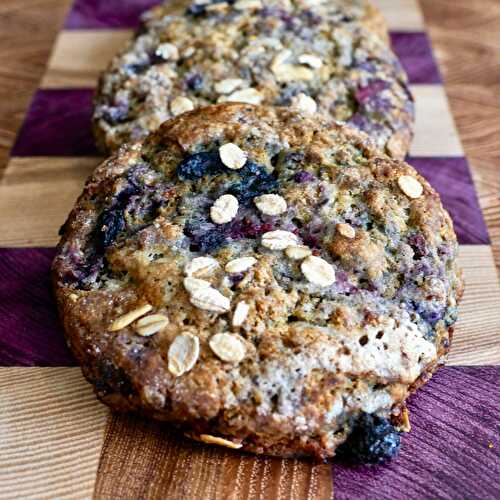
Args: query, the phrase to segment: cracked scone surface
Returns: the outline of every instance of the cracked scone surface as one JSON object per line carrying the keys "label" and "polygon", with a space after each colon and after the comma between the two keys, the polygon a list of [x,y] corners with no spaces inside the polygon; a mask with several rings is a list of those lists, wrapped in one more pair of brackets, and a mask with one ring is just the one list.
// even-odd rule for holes
{"label": "cracked scone surface", "polygon": [[114,150],[123,143],[142,139],[167,119],[194,108],[224,101],[236,101],[262,105],[292,106],[307,114],[318,114],[346,122],[369,134],[379,148],[396,158],[403,158],[408,151],[412,136],[414,107],[405,72],[383,36],[386,31],[376,10],[363,0],[317,2],[276,0],[264,3],[254,0],[244,2],[222,2],[179,8],[173,14],[171,6],[160,6],[144,15],[142,28],[124,50],[114,58],[101,78],[95,101],[94,128],[97,143],[102,150]]}
{"label": "cracked scone surface", "polygon": [[306,119],[290,110],[238,104],[223,104],[195,110],[165,123],[143,143],[125,147],[95,170],[64,227],[52,271],[56,294],[68,342],[101,400],[117,410],[133,410],[178,425],[193,438],[268,455],[330,457],[365,414],[404,428],[405,398],[430,376],[447,351],[463,286],[456,263],[457,243],[449,217],[432,187],[407,164],[376,152],[363,134],[344,126]]}

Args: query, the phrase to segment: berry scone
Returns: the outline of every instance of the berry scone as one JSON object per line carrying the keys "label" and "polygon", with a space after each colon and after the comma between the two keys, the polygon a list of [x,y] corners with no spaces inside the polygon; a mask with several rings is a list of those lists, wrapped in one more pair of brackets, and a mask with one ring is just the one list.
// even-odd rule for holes
{"label": "berry scone", "polygon": [[412,136],[414,116],[414,105],[405,72],[387,43],[360,20],[368,7],[364,1],[343,1],[313,2],[275,0],[264,4],[257,0],[240,0],[235,3],[221,2],[190,5],[184,15],[173,15],[162,6],[145,14],[143,27],[121,53],[115,57],[101,78],[95,99],[94,132],[99,148],[104,151],[114,150],[123,143],[140,140],[169,118],[200,106],[227,101],[294,107],[307,115],[319,114],[327,118],[346,122],[369,134],[379,148],[396,158],[403,158],[408,151]]}
{"label": "berry scone", "polygon": [[456,261],[457,243],[450,218],[432,187],[409,165],[376,151],[366,136],[347,126],[305,118],[289,109],[227,103],[198,109],[168,121],[142,143],[126,146],[95,170],[61,231],[62,237],[53,266],[55,290],[69,344],[100,399],[116,410],[131,411],[172,423],[194,439],[262,454],[327,458],[337,454],[372,463],[383,462],[398,450],[400,431],[409,428],[405,400],[419,386],[427,381],[448,351],[463,285]]}

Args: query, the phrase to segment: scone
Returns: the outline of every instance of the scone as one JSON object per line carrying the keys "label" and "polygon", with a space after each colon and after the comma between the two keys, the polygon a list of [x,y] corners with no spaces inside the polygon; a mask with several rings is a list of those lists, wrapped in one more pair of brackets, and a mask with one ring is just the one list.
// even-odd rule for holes
{"label": "scone", "polygon": [[378,26],[377,18],[364,1],[292,2],[276,0],[262,4],[257,0],[241,0],[235,3],[217,2],[209,5],[197,3],[190,6],[184,15],[173,15],[169,7],[159,7],[144,15],[144,24],[134,40],[114,59],[101,78],[95,99],[94,130],[98,147],[104,151],[114,150],[123,143],[140,140],[167,119],[194,108],[218,102],[231,101],[293,107],[308,115],[320,115],[348,123],[367,133],[381,150],[396,158],[403,158],[408,151],[412,137],[414,107],[406,76],[397,58],[375,29],[369,29],[367,19]]}
{"label": "scone", "polygon": [[196,110],[168,121],[142,143],[125,147],[95,170],[64,227],[52,271],[56,294],[69,345],[101,400],[116,410],[133,411],[174,424],[194,439],[268,455],[333,457],[339,445],[344,456],[352,451],[365,462],[380,462],[394,454],[400,444],[398,431],[407,428],[406,397],[433,374],[448,349],[463,285],[456,265],[457,243],[451,221],[436,192],[411,166],[378,153],[366,136],[346,126],[305,118],[288,109],[227,103]]}

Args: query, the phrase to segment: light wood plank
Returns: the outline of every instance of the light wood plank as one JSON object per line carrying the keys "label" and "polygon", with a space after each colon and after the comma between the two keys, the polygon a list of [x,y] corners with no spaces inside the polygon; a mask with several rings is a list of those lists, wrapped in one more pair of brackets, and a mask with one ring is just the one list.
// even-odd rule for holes
{"label": "light wood plank", "polygon": [[107,419],[108,411],[95,397],[90,386],[83,378],[79,368],[18,368],[0,368],[0,499],[80,499],[91,498],[94,487]]}
{"label": "light wood plank", "polygon": [[452,116],[450,110],[444,87],[440,85],[412,85],[411,89],[415,98],[416,110],[415,135],[410,151],[411,156],[438,156],[442,157],[449,156],[463,156],[463,151],[460,139]]}
{"label": "light wood plank", "polygon": [[456,327],[451,351],[448,360],[448,365],[491,365],[500,364],[500,286],[493,258],[491,247],[486,245],[461,245],[460,250],[459,263],[463,270],[465,281],[465,291],[463,300],[459,309],[459,320]]}
{"label": "light wood plank", "polygon": [[58,36],[43,79],[41,83],[41,88],[95,88],[100,72],[104,70],[114,55],[122,49],[133,34],[132,30],[122,29],[113,30],[86,30],[62,31]]}
{"label": "light wood plank", "polygon": [[425,29],[423,17],[418,0],[371,0],[381,11],[385,17],[389,27],[390,31],[402,31],[406,32],[421,31]]}
{"label": "light wood plank", "polygon": [[0,242],[0,246],[8,247],[23,246],[54,246],[58,239],[58,229],[64,222],[76,199],[82,190],[85,180],[99,162],[99,158],[55,158],[38,157],[34,158],[15,158],[11,160],[0,181]]}
{"label": "light wood plank", "polygon": [[165,498],[172,500],[197,499],[212,500],[224,499],[243,500],[265,500],[269,499],[292,500],[312,499],[317,500],[330,500],[334,497],[331,464],[314,464],[308,461],[278,459],[267,457],[259,457],[213,446],[209,446],[186,439],[173,430],[165,423],[151,421],[132,416],[115,416],[111,418],[108,426],[96,483],[95,498],[101,500],[124,498],[156,499]]}

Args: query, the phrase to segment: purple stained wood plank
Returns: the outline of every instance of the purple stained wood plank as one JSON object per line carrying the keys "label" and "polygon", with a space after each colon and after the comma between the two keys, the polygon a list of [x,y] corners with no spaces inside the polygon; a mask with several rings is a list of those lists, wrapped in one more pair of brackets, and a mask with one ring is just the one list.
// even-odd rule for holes
{"label": "purple stained wood plank", "polygon": [[441,76],[433,54],[431,44],[428,35],[424,32],[401,33],[397,32],[391,32],[390,35],[393,49],[400,59],[402,64],[408,75],[410,83],[415,84],[437,84],[442,83]]}
{"label": "purple stained wood plank", "polygon": [[420,174],[427,178],[436,190],[440,193],[443,204],[450,213],[453,219],[456,233],[461,244],[490,244],[489,235],[477,197],[467,160],[463,157],[427,157],[409,157],[408,162],[418,170]]}
{"label": "purple stained wood plank", "polygon": [[431,381],[411,398],[409,406],[411,416],[412,432],[402,437],[402,448],[398,457],[386,466],[352,468],[333,465],[335,500],[368,499],[466,499],[500,499],[500,390],[500,367],[447,367],[438,372]]}
{"label": "purple stained wood plank", "polygon": [[50,90],[40,90],[36,92],[24,122],[12,151],[12,156],[98,156],[91,131],[91,124],[93,89],[52,89]]}
{"label": "purple stained wood plank", "polygon": [[99,29],[122,28],[137,28],[139,25],[139,17],[141,13],[155,5],[162,3],[160,0],[75,0],[75,1],[66,19],[65,25],[65,29]]}
{"label": "purple stained wood plank", "polygon": [[56,251],[52,249],[0,249],[0,317],[0,366],[72,366],[76,364],[65,343],[62,327],[59,322],[52,293],[49,273],[52,260]]}

